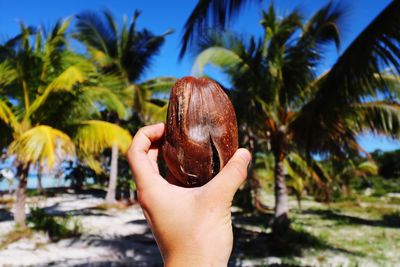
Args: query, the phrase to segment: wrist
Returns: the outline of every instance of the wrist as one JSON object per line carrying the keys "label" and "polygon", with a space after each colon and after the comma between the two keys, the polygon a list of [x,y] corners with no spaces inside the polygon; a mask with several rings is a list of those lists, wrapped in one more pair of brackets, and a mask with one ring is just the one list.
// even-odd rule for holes
{"label": "wrist", "polygon": [[230,235],[225,239],[223,234],[219,234],[219,238],[210,238],[210,233],[197,236],[195,235],[190,238],[184,238],[184,240],[180,239],[181,242],[175,242],[167,246],[162,246],[161,251],[164,259],[165,267],[195,266],[198,267],[209,266],[218,267],[227,266],[232,248],[232,236]]}
{"label": "wrist", "polygon": [[182,253],[183,254],[175,254],[167,256],[164,260],[165,260],[164,265],[166,267],[184,267],[188,266],[205,267],[226,267],[228,263],[229,257],[227,260],[223,257],[218,257],[206,255]]}

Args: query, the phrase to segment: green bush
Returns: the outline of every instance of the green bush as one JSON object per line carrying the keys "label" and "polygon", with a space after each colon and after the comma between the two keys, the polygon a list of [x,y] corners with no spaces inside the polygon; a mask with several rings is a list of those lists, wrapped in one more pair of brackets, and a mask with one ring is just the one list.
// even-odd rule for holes
{"label": "green bush", "polygon": [[61,239],[75,236],[79,236],[81,233],[82,227],[79,221],[75,219],[68,215],[64,217],[57,217],[49,215],[44,209],[38,208],[31,208],[31,214],[27,221],[30,228],[35,230],[44,231],[48,233],[49,237],[52,241],[56,241]]}
{"label": "green bush", "polygon": [[390,193],[400,192],[400,178],[395,178],[387,179],[381,176],[371,176],[361,179],[357,179],[353,182],[352,187],[353,188],[360,193],[364,193],[363,192],[366,188],[370,188],[374,191],[372,191],[372,195],[378,197],[384,196]]}

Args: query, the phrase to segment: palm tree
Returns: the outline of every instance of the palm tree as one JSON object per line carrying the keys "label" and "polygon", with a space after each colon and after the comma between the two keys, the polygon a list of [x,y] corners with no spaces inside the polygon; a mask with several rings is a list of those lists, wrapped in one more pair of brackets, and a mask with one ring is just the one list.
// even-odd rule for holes
{"label": "palm tree", "polygon": [[8,153],[15,156],[15,161],[19,182],[16,197],[15,222],[21,226],[25,226],[25,203],[27,179],[30,166],[35,163],[46,164],[48,168],[52,168],[56,162],[57,154],[63,153],[68,154],[73,154],[74,148],[72,141],[66,134],[48,125],[42,125],[35,119],[35,113],[46,100],[49,94],[58,90],[70,90],[74,86],[82,82],[83,78],[81,71],[77,66],[70,66],[57,72],[52,71],[52,62],[56,67],[61,64],[57,50],[63,49],[65,37],[64,33],[69,24],[69,20],[57,24],[49,36],[45,44],[41,44],[42,35],[36,34],[35,46],[30,45],[29,40],[30,36],[35,33],[34,29],[21,24],[21,34],[1,46],[1,81],[0,118],[10,130],[12,143],[8,146]]}
{"label": "palm tree", "polygon": [[[145,123],[149,122],[148,116],[149,112],[156,113],[153,117],[164,116],[167,106],[165,100],[155,104],[150,99],[149,91],[150,87],[142,86],[137,84],[145,72],[149,67],[152,60],[158,53],[165,40],[165,36],[171,33],[172,30],[160,35],[155,35],[147,29],[137,30],[136,25],[136,21],[141,12],[135,11],[132,19],[128,24],[126,16],[120,29],[112,14],[108,11],[104,11],[100,14],[92,12],[83,12],[77,15],[76,32],[73,36],[83,43],[86,47],[91,59],[99,66],[102,72],[121,76],[125,83],[115,90],[129,89],[131,93],[129,97],[126,97],[122,100],[127,108],[134,107],[133,111],[139,119],[139,123]],[[106,198],[106,202],[112,204],[115,200],[115,196],[117,176],[118,148],[116,143],[112,148],[110,174],[109,184]],[[112,113],[108,113],[106,116],[108,120],[118,124],[122,118]],[[161,83],[168,83],[168,85],[160,88],[170,88],[174,79],[167,78],[165,79],[155,79]],[[153,85],[152,89],[160,86],[147,81],[144,85]]]}
{"label": "palm tree", "polygon": [[[106,76],[98,75],[95,67],[90,61],[66,49],[66,30],[71,20],[67,19],[56,24],[46,37],[42,29],[34,29],[21,24],[21,34],[10,40],[0,47],[0,120],[9,134],[5,139],[12,142],[8,145],[8,154],[15,157],[15,163],[19,180],[14,220],[20,226],[25,226],[25,205],[27,178],[30,166],[36,163],[49,169],[68,155],[73,156],[75,152],[75,147],[72,139],[66,133],[69,127],[76,138],[89,122],[82,121],[82,116],[93,112],[101,104],[109,107],[113,106],[117,107],[121,105],[115,100],[115,96],[106,88],[101,87],[102,91],[101,96],[93,90],[93,86],[98,84],[99,76],[106,80]],[[121,136],[128,140],[131,136],[120,128],[116,129],[107,124],[94,120],[90,121],[90,125],[102,125],[102,131],[107,132],[111,129],[115,136]],[[74,105],[66,106],[59,100],[66,96],[73,100]],[[104,146],[104,137],[99,141],[99,134],[94,134],[89,137],[93,143],[97,140]],[[57,116],[51,119],[52,113]],[[33,38],[34,43],[30,44]]]}
{"label": "palm tree", "polygon": [[261,22],[265,35],[258,39],[251,37],[249,41],[238,35],[226,33],[208,33],[199,45],[200,53],[195,61],[194,69],[200,76],[205,65],[211,63],[221,68],[231,79],[239,122],[251,128],[258,138],[268,140],[275,159],[275,206],[274,225],[276,230],[287,228],[289,222],[288,217],[287,194],[284,161],[291,151],[300,151],[310,159],[313,153],[332,154],[344,156],[351,151],[363,151],[356,139],[357,134],[364,132],[389,135],[394,138],[400,138],[400,107],[396,92],[398,92],[398,80],[400,52],[398,45],[400,38],[400,16],[400,1],[395,1],[388,5],[350,45],[338,59],[332,68],[318,76],[316,72],[317,65],[321,60],[327,44],[334,43],[338,48],[340,44],[340,22],[342,18],[342,8],[329,3],[314,14],[307,22],[303,24],[302,15],[295,11],[280,20],[276,14],[272,5],[263,15]]}

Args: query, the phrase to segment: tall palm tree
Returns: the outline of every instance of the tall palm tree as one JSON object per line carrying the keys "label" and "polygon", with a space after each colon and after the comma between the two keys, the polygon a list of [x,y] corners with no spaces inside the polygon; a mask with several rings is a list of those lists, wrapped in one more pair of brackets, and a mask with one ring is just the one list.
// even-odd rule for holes
{"label": "tall palm tree", "polygon": [[231,79],[233,94],[237,94],[236,105],[239,121],[250,126],[259,138],[268,139],[275,159],[275,225],[277,230],[286,228],[289,224],[284,161],[291,151],[301,151],[309,157],[314,153],[332,153],[343,157],[350,151],[363,151],[356,139],[357,133],[366,132],[389,135],[394,138],[400,138],[400,107],[398,97],[398,81],[400,53],[399,45],[400,37],[400,1],[394,1],[385,8],[350,45],[338,59],[331,69],[318,76],[316,72],[317,65],[321,60],[327,44],[332,43],[338,47],[340,43],[339,35],[343,9],[330,3],[323,7],[304,23],[301,15],[296,10],[280,20],[276,14],[272,5],[263,15],[261,22],[265,35],[258,39],[253,37],[248,40],[233,34],[214,33],[206,34],[199,46],[200,53],[195,62],[195,69],[200,76],[205,65],[211,63],[221,68]]}
{"label": "tall palm tree", "polygon": [[[136,26],[136,22],[141,12],[136,11],[128,24],[126,16],[120,29],[112,14],[108,11],[104,11],[101,13],[87,12],[83,12],[77,15],[76,32],[73,36],[84,44],[86,47],[91,59],[99,66],[102,72],[121,76],[125,83],[118,90],[129,89],[131,92],[130,96],[123,99],[124,104],[127,108],[134,107],[133,111],[140,120],[139,123],[144,123],[149,122],[143,119],[148,117],[148,112],[152,111],[154,113],[164,115],[166,108],[166,103],[162,101],[156,104],[150,101],[148,90],[150,87],[142,86],[138,83],[147,69],[149,68],[152,60],[158,53],[164,42],[166,36],[172,32],[170,30],[160,35],[155,35],[147,29],[138,30]],[[107,191],[106,202],[110,204],[115,201],[115,196],[117,177],[118,148],[115,144],[112,148],[109,186]],[[110,121],[118,124],[121,118],[109,112],[107,116]],[[157,79],[161,83],[169,83],[170,86],[175,79]],[[155,85],[151,88],[161,88],[158,85],[148,82],[144,85]],[[170,88],[171,86],[164,87],[163,88]]]}
{"label": "tall palm tree", "polygon": [[[96,108],[101,103],[111,106],[118,106],[116,101],[106,101],[116,97],[104,87],[101,100],[92,87],[98,75],[95,67],[90,61],[67,50],[66,31],[71,19],[58,22],[47,36],[42,29],[34,29],[21,24],[21,34],[10,40],[0,47],[0,120],[9,134],[5,139],[11,142],[8,146],[8,154],[15,157],[15,163],[19,180],[14,218],[16,223],[25,226],[25,205],[27,178],[30,166],[37,163],[49,169],[68,155],[74,156],[75,148],[72,138],[66,134],[66,130],[69,126],[78,135],[87,123],[79,119],[84,113]],[[56,97],[60,95],[69,96],[82,105],[79,107],[61,105]],[[119,128],[117,133],[113,136],[126,136],[126,132]],[[107,132],[113,127],[103,124],[102,131]],[[57,118],[49,121],[49,114],[57,114]],[[98,135],[91,135],[90,140],[99,140]],[[90,121],[91,125],[97,125],[102,122]]]}

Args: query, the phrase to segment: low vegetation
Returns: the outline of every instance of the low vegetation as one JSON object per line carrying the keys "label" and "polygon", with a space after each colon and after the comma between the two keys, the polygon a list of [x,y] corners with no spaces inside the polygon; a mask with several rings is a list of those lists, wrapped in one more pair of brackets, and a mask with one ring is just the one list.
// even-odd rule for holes
{"label": "low vegetation", "polygon": [[78,236],[82,233],[82,226],[78,219],[74,218],[69,215],[62,217],[58,217],[50,215],[43,209],[39,208],[31,208],[31,214],[28,220],[28,227],[34,230],[47,232],[51,241],[57,241],[61,239],[66,238]]}
{"label": "low vegetation", "polygon": [[[237,240],[234,250],[235,260],[255,266],[268,266],[272,264],[287,266],[395,266],[400,260],[398,252],[400,248],[400,206],[381,201],[381,197],[370,196],[367,201],[363,201],[363,195],[356,195],[357,201],[339,200],[329,204],[322,204],[308,197],[303,198],[303,208],[299,211],[295,197],[289,197],[289,204],[292,217],[291,229],[283,235],[279,236],[273,235],[269,227],[265,227],[266,222],[270,222],[273,217],[272,211],[265,213],[246,214],[240,213],[234,213],[234,230]],[[273,202],[273,195],[269,193],[262,196],[263,203],[271,205]]]}
{"label": "low vegetation", "polygon": [[23,238],[30,238],[32,235],[32,230],[29,228],[22,227],[24,228],[19,227],[15,227],[14,229],[8,232],[2,236],[0,238],[0,249],[4,249],[5,248],[9,245]]}

